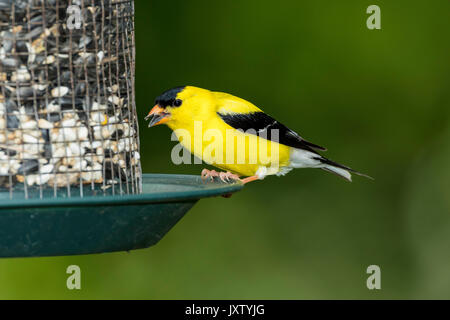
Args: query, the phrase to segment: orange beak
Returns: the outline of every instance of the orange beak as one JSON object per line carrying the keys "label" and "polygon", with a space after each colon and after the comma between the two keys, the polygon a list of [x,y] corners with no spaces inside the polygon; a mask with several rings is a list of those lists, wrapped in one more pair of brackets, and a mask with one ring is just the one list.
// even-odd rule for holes
{"label": "orange beak", "polygon": [[158,105],[155,105],[151,110],[149,113],[145,118],[145,120],[150,120],[149,123],[148,127],[152,127],[158,125],[163,124],[169,121],[170,119],[170,113],[165,112],[165,110]]}

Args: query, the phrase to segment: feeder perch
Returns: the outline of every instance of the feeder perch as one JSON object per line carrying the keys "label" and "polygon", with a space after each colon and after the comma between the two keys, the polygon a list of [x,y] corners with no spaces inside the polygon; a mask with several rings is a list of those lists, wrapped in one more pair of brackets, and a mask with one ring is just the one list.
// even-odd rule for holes
{"label": "feeder perch", "polygon": [[227,185],[215,182],[205,186],[197,176],[142,175],[139,150],[139,137],[134,88],[135,74],[134,3],[130,0],[0,0],[0,257],[41,256],[95,253],[136,249],[154,245],[201,197],[223,195],[237,191],[243,186],[239,183]]}

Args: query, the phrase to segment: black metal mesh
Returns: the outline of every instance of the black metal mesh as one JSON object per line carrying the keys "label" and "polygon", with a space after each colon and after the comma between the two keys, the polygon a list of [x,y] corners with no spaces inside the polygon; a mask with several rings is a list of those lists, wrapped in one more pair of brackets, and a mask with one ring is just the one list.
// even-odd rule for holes
{"label": "black metal mesh", "polygon": [[[0,191],[9,192],[9,197],[82,196],[88,194],[133,194],[141,191],[141,172],[139,152],[138,127],[135,108],[134,83],[135,62],[134,47],[134,1],[95,0],[0,0]],[[79,11],[81,24],[79,29],[73,26],[74,19]]]}

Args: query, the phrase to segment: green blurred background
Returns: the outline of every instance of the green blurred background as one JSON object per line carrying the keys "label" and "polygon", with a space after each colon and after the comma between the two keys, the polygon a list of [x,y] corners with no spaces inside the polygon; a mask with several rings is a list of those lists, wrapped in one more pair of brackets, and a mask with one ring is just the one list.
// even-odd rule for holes
{"label": "green blurred background", "polygon": [[[297,170],[282,178],[273,177],[251,184],[230,199],[217,198],[201,200],[159,244],[152,248],[125,253],[50,258],[0,259],[0,298],[65,298],[186,299],[241,298],[245,299],[450,298],[450,82],[449,1],[280,1],[183,1],[137,0],[136,6],[137,75],[136,84],[138,114],[141,120],[141,147],[144,172],[200,174],[202,165],[173,165],[170,159],[171,143],[169,129],[165,127],[147,129],[143,119],[158,94],[171,87],[188,84],[231,93],[251,101],[308,139],[329,148],[327,156],[376,177],[374,182],[357,176],[351,184],[319,170]],[[73,292],[66,289],[66,266],[78,264],[82,271],[82,290]],[[381,266],[382,290],[369,291],[366,287],[366,268],[372,264]],[[366,9],[371,3],[381,6],[382,30],[368,30]]]}

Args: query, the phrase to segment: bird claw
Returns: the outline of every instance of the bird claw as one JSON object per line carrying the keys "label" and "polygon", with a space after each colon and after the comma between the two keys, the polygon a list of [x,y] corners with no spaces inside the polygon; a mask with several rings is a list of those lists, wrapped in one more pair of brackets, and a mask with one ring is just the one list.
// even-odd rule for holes
{"label": "bird claw", "polygon": [[239,176],[230,172],[220,172],[219,175],[220,178],[223,182],[228,183],[233,181],[234,180],[239,180]]}
{"label": "bird claw", "polygon": [[214,170],[203,169],[201,173],[201,178],[203,182],[208,182],[208,180],[212,181],[214,178],[215,176],[216,178],[219,174]]}
{"label": "bird claw", "polygon": [[201,177],[202,181],[208,183],[209,181],[213,181],[215,177],[218,177],[221,181],[225,183],[229,183],[235,180],[240,180],[238,175],[234,174],[230,172],[218,172],[214,170],[203,169],[201,173]]}

